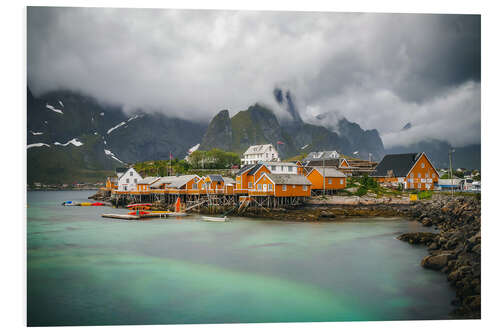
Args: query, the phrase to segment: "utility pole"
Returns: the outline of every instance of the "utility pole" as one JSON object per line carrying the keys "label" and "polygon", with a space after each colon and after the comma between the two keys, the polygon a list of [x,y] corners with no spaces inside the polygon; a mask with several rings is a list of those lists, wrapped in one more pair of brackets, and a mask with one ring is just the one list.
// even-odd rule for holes
{"label": "utility pole", "polygon": [[325,196],[326,185],[326,181],[325,166],[325,159],[323,156],[323,196]]}
{"label": "utility pole", "polygon": [[452,164],[452,154],[454,151],[454,149],[449,149],[449,175],[451,182],[452,196],[453,198],[454,192],[454,183],[453,179]]}

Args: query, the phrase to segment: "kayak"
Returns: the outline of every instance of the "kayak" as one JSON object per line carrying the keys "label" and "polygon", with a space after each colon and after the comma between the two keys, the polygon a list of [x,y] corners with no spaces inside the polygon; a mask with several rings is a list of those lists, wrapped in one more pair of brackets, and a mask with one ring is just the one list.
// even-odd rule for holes
{"label": "kayak", "polygon": [[93,204],[89,202],[83,202],[78,205],[83,206],[90,206]]}
{"label": "kayak", "polygon": [[[150,214],[150,212],[144,211],[139,211],[139,215],[141,215],[141,216]],[[137,211],[132,211],[127,214],[129,215],[137,215]]]}
{"label": "kayak", "polygon": [[139,204],[132,204],[125,206],[129,209],[138,209],[136,208],[151,209],[149,208],[153,205],[149,203],[141,203]]}
{"label": "kayak", "polygon": [[78,203],[71,201],[66,201],[62,203],[62,205],[67,206],[75,206],[79,205]]}
{"label": "kayak", "polygon": [[99,202],[94,202],[96,203],[92,203],[91,206],[103,206],[106,204]]}

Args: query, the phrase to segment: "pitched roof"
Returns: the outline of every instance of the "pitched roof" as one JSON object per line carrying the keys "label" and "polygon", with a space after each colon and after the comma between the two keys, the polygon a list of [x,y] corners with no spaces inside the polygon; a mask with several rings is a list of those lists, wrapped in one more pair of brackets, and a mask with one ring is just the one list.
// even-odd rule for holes
{"label": "pitched roof", "polygon": [[255,166],[254,164],[246,164],[248,165],[244,165],[236,174],[236,175],[240,175],[244,173]]}
{"label": "pitched roof", "polygon": [[264,167],[264,164],[258,163],[250,170],[251,171],[247,174],[252,175],[254,175],[263,165]]}
{"label": "pitched roof", "polygon": [[316,160],[310,160],[306,162],[305,166],[309,166],[313,167],[318,166],[323,166],[323,161],[325,166],[334,167],[338,167],[340,163],[339,164],[339,159],[318,159]]}
{"label": "pitched roof", "polygon": [[265,144],[263,145],[255,145],[251,146],[247,149],[243,155],[252,154],[256,153],[265,152],[269,147],[270,145],[274,150],[274,146],[271,144]]}
{"label": "pitched roof", "polygon": [[223,177],[219,174],[211,174],[207,175],[211,180],[213,182],[224,182],[224,181]]}
{"label": "pitched roof", "polygon": [[266,172],[265,176],[267,176],[274,184],[279,185],[311,185],[311,183],[306,177],[302,175],[292,174],[267,174]]}
{"label": "pitched roof", "polygon": [[338,152],[334,150],[335,151],[328,151],[310,152],[304,159],[304,161],[318,160],[329,159],[336,159],[339,157],[339,153]]}
{"label": "pitched roof", "polygon": [[389,175],[393,177],[406,177],[409,172],[413,166],[423,153],[408,153],[406,154],[393,154],[385,155],[381,162],[377,166],[374,173],[370,176],[381,177],[385,177]]}
{"label": "pitched roof", "polygon": [[316,170],[324,177],[334,177],[341,178],[346,177],[346,175],[338,170],[334,168],[324,168],[324,172],[323,173],[323,168],[313,168]]}
{"label": "pitched roof", "polygon": [[162,177],[146,177],[141,180],[138,181],[138,184],[146,184],[150,185],[160,179]]}
{"label": "pitched roof", "polygon": [[298,166],[294,163],[290,162],[286,162],[268,161],[264,161],[260,164],[269,165],[274,165],[287,166],[291,166],[295,167]]}
{"label": "pitched roof", "polygon": [[227,184],[236,184],[236,181],[233,179],[229,177],[223,177],[224,183]]}
{"label": "pitched roof", "polygon": [[194,178],[196,177],[200,178],[196,175],[183,175],[179,176],[172,176],[162,177],[150,187],[154,188],[158,188],[165,184],[165,187],[170,188],[177,188],[181,187]]}

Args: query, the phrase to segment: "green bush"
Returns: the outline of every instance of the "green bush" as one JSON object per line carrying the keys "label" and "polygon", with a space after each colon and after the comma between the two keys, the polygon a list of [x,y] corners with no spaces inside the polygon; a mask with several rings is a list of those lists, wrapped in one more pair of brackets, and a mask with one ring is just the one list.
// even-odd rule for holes
{"label": "green bush", "polygon": [[363,195],[367,194],[368,190],[365,186],[360,186],[356,192],[355,191],[355,195],[360,196],[365,196]]}

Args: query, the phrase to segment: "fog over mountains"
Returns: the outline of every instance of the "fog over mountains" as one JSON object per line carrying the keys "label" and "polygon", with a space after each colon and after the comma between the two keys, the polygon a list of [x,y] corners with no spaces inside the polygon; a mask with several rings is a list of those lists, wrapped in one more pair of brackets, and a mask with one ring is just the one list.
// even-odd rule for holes
{"label": "fog over mountains", "polygon": [[[28,144],[47,143],[54,150],[75,150],[88,148],[90,135],[95,135],[96,151],[109,151],[104,156],[91,158],[88,151],[81,162],[96,169],[109,168],[108,164],[169,156],[184,157],[187,150],[199,143],[206,148],[222,145],[238,151],[246,144],[263,140],[286,142],[279,147],[285,157],[311,149],[337,148],[347,154],[361,149],[364,158],[370,153],[377,159],[387,152],[400,152],[425,148],[433,152],[437,164],[446,164],[448,146],[462,147],[463,164],[476,164],[480,144],[481,40],[480,15],[391,14],[138,9],[27,7],[27,80],[32,101],[28,108]],[[28,156],[49,147],[28,148]],[[85,144],[61,146],[75,138]],[[221,143],[217,129],[222,129],[220,135],[231,140]]]}

